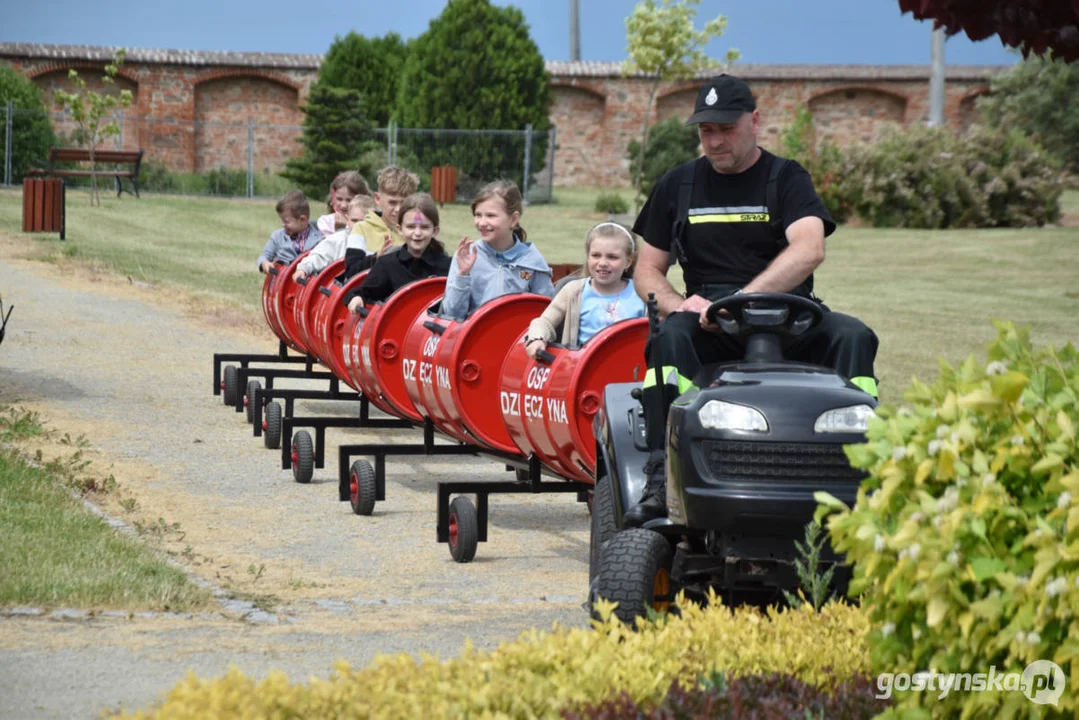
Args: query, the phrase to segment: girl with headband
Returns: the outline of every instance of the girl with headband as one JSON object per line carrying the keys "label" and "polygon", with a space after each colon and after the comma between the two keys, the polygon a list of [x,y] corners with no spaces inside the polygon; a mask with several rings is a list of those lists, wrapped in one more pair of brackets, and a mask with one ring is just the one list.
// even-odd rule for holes
{"label": "girl with headband", "polygon": [[558,328],[561,328],[561,343],[567,347],[581,346],[602,329],[616,322],[645,316],[645,306],[635,291],[631,276],[636,257],[636,244],[633,236],[625,226],[614,222],[603,222],[593,227],[586,236],[586,276],[569,282],[562,287],[543,314],[532,321],[524,339],[527,354],[533,358],[558,336]]}

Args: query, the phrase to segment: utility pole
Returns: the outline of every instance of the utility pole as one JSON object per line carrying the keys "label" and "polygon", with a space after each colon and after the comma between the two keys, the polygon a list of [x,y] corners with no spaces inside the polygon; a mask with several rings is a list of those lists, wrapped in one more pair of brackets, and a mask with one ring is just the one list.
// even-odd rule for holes
{"label": "utility pole", "polygon": [[580,61],[580,40],[579,17],[579,0],[570,0],[570,61],[575,62]]}
{"label": "utility pole", "polygon": [[944,125],[945,75],[945,29],[937,28],[932,31],[931,52],[931,66],[929,90],[929,125],[936,128]]}

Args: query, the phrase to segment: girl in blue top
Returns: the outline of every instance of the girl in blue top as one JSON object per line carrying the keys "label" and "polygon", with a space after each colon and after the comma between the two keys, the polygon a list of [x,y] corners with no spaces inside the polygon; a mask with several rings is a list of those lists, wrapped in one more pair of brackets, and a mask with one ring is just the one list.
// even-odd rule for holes
{"label": "girl in blue top", "polygon": [[560,326],[562,344],[571,347],[581,346],[602,329],[616,322],[645,316],[645,306],[636,293],[631,277],[636,255],[636,244],[633,236],[625,226],[614,222],[604,222],[593,227],[586,237],[586,261],[587,277],[571,281],[564,286],[541,316],[532,321],[524,339],[527,354],[533,358],[558,336]]}
{"label": "girl in blue top", "polygon": [[518,188],[513,182],[502,180],[487,184],[472,202],[474,224],[482,239],[480,243],[463,238],[452,259],[440,312],[443,316],[461,320],[485,302],[507,294],[527,292],[550,296],[554,294],[551,269],[537,249],[527,241],[527,234],[518,224],[523,208],[523,199]]}

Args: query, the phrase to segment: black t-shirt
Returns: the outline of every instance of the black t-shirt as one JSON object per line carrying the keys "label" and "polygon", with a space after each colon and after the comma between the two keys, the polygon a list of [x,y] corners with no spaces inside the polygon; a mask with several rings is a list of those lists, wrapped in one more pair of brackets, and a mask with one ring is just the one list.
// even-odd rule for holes
{"label": "black t-shirt", "polygon": [[[815,190],[808,172],[795,161],[788,160],[777,179],[777,199],[781,222],[772,224],[766,200],[766,186],[774,155],[762,149],[760,158],[753,166],[741,173],[728,175],[716,172],[704,156],[690,162],[694,167],[694,180],[688,218],[681,242],[687,261],[682,268],[688,294],[693,294],[704,284],[744,286],[760,274],[787,245],[784,233],[792,223],[806,216],[820,217],[824,223],[826,237],[835,231],[836,225]],[[678,199],[684,166],[679,166],[663,176],[653,189],[632,229],[648,243],[659,250],[672,252],[671,234],[678,207]],[[806,283],[811,287],[811,275]]]}

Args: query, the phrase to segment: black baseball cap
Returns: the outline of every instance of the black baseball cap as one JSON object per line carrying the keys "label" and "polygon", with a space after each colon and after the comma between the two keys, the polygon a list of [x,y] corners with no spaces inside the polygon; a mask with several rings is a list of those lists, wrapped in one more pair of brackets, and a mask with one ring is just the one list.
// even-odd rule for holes
{"label": "black baseball cap", "polygon": [[736,122],[744,113],[754,111],[757,106],[748,85],[739,78],[725,74],[721,74],[710,79],[708,83],[702,86],[698,93],[693,113],[685,123],[686,126],[702,123],[710,123],[727,124]]}

